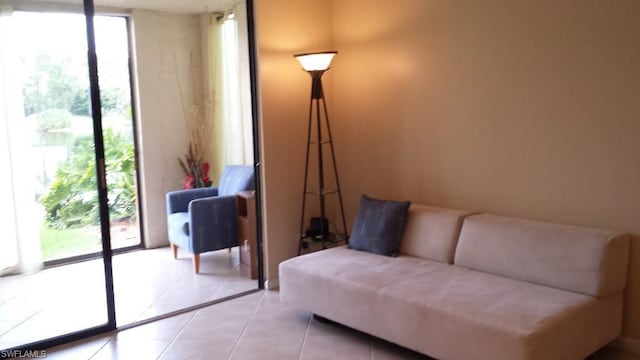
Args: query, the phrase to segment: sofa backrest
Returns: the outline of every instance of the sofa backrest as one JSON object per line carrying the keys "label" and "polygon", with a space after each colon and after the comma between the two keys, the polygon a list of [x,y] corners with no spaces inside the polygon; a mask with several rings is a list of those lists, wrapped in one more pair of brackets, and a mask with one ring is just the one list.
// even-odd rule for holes
{"label": "sofa backrest", "polygon": [[400,254],[410,255],[426,259],[452,264],[455,250],[462,223],[462,219],[471,213],[466,211],[421,205],[412,205],[409,210],[409,214],[405,226],[402,239],[400,245]]}
{"label": "sofa backrest", "polygon": [[577,292],[599,297],[604,297],[623,290],[626,284],[630,240],[628,235],[605,230],[558,224],[487,214],[481,214],[465,217],[455,255],[454,263],[459,266],[543,285]]}

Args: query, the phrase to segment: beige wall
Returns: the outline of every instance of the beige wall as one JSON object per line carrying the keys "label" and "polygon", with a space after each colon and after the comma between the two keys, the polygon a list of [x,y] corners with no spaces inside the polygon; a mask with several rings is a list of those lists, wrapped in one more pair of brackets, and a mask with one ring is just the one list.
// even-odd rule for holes
{"label": "beige wall", "polygon": [[336,139],[343,176],[349,220],[353,218],[360,193],[395,199],[410,199],[415,202],[485,211],[581,225],[609,228],[635,233],[625,319],[625,336],[640,339],[640,50],[640,2],[631,0],[612,3],[600,1],[501,1],[351,0],[333,2],[333,35],[340,54],[334,65],[334,96],[337,104]]}
{"label": "beige wall", "polygon": [[[407,0],[337,0],[326,6],[323,1],[257,0],[262,100],[266,213],[267,277],[276,277],[277,263],[295,253],[299,195],[303,162],[304,130],[298,120],[305,119],[307,78],[299,76],[289,54],[308,48],[320,49],[329,44],[339,51],[331,71],[332,123],[349,225],[354,216],[360,194],[497,213],[625,231],[635,234],[625,316],[624,336],[640,340],[640,46],[640,2],[629,0],[612,3],[594,0],[541,2],[500,0],[486,2]],[[332,34],[321,32],[311,19],[330,21]],[[323,7],[322,16],[317,15],[315,7]]]}
{"label": "beige wall", "polygon": [[280,262],[296,254],[300,212],[306,138],[307,116],[311,82],[309,75],[303,72],[292,55],[299,52],[318,50],[323,50],[331,44],[330,31],[330,2],[318,0],[255,0],[261,99],[262,162],[264,199],[265,261],[265,272],[269,287],[277,284],[277,267]]}
{"label": "beige wall", "polygon": [[185,105],[189,110],[193,104],[201,103],[202,89],[199,79],[193,86],[194,79],[202,78],[200,47],[200,15],[182,15],[140,10],[134,10],[132,14],[136,57],[136,70],[138,78],[138,129],[140,138],[142,202],[144,221],[145,242],[147,247],[156,247],[168,245],[166,218],[165,193],[182,187],[183,173],[179,166],[177,158],[184,155],[188,147],[186,123],[181,98],[184,98]]}

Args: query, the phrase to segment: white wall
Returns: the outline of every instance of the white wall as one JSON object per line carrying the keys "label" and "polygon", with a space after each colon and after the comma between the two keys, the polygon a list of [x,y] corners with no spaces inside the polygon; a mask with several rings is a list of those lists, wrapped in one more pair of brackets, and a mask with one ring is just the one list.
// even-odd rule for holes
{"label": "white wall", "polygon": [[170,14],[143,10],[133,10],[132,15],[134,29],[135,55],[137,62],[135,69],[138,78],[137,101],[137,116],[139,136],[141,187],[145,242],[147,247],[158,247],[168,245],[166,218],[165,194],[169,191],[181,189],[184,176],[177,159],[184,156],[188,147],[185,113],[181,99],[184,99],[184,106],[188,109],[194,104],[202,104],[202,65],[199,15]]}

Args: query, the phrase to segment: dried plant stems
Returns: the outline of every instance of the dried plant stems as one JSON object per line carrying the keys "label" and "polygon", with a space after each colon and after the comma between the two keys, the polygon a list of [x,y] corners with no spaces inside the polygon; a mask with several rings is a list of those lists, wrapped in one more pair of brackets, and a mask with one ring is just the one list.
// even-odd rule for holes
{"label": "dried plant stems", "polygon": [[[212,122],[207,117],[203,116],[202,95],[198,90],[195,79],[199,78],[194,74],[196,68],[193,64],[193,54],[190,54],[190,78],[192,86],[192,97],[194,101],[190,106],[186,104],[184,92],[175,54],[174,53],[173,57],[181,104],[183,112],[189,143],[189,152],[195,161],[199,163],[209,162],[212,157]],[[183,171],[188,169],[183,162],[179,160]]]}

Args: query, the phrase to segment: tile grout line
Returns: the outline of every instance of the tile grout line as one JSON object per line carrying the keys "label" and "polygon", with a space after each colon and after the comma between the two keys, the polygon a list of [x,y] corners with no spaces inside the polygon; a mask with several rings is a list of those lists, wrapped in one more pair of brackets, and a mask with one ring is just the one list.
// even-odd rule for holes
{"label": "tile grout line", "polygon": [[[107,340],[89,359],[93,359],[104,347],[115,340],[117,341],[117,334],[121,331],[126,331],[130,329],[119,330],[117,329],[105,334],[109,334]],[[160,359],[183,331],[186,326],[191,322],[195,314],[182,326],[182,327],[174,337],[167,345],[159,355],[156,360]],[[149,339],[152,340],[162,340],[160,339]],[[114,340],[114,335],[116,337]],[[147,325],[149,324],[144,324]]]}
{"label": "tile grout line", "polygon": [[8,298],[3,301],[0,302],[0,306],[3,306],[13,300],[17,298],[18,298],[19,294],[15,293],[14,295]]}
{"label": "tile grout line", "polygon": [[229,283],[230,275],[235,269],[236,267],[234,266],[233,268],[226,273],[225,273],[224,277],[224,281],[222,283],[216,290],[214,293],[213,298],[217,297],[220,292],[223,291],[224,287]]}
{"label": "tile grout line", "polygon": [[[148,307],[146,307],[135,321],[144,320],[144,315],[154,307],[158,305],[161,299],[170,294],[172,294],[174,289],[180,286],[181,281],[187,277],[187,270],[183,270],[181,274],[173,281],[171,283],[170,287],[166,287],[159,296],[155,296],[154,299]],[[176,260],[178,259],[173,259]]]}
{"label": "tile grout line", "polygon": [[[106,342],[96,350],[89,358],[89,360],[90,360],[97,356],[100,351],[111,342],[111,337],[110,335]],[[112,333],[115,334],[115,333],[116,332]]]}
{"label": "tile grout line", "polygon": [[200,310],[195,310],[195,311],[191,316],[189,320],[184,324],[173,338],[167,345],[164,349],[158,356],[156,359],[157,360],[161,359],[166,353],[171,346],[176,342],[178,338],[184,331],[187,326],[192,322],[195,317],[196,313]]}
{"label": "tile grout line", "polygon": [[262,297],[251,314],[247,322],[239,335],[236,339],[232,348],[227,357],[227,360],[229,360],[232,356],[237,348],[239,342],[246,332],[246,330],[258,311],[258,310],[262,304],[265,300],[266,296],[266,290],[263,290]]}
{"label": "tile grout line", "polygon": [[300,345],[298,360],[300,360],[302,359],[302,355],[304,348],[310,329],[312,318],[313,315],[312,314],[308,314],[307,325],[305,332],[305,334]]}
{"label": "tile grout line", "polygon": [[41,309],[29,316],[23,320],[18,320],[19,322],[1,334],[0,335],[0,340],[2,340],[2,337],[9,334],[10,332],[15,330],[20,326],[24,324],[28,321],[32,319],[43,311],[45,309]]}

